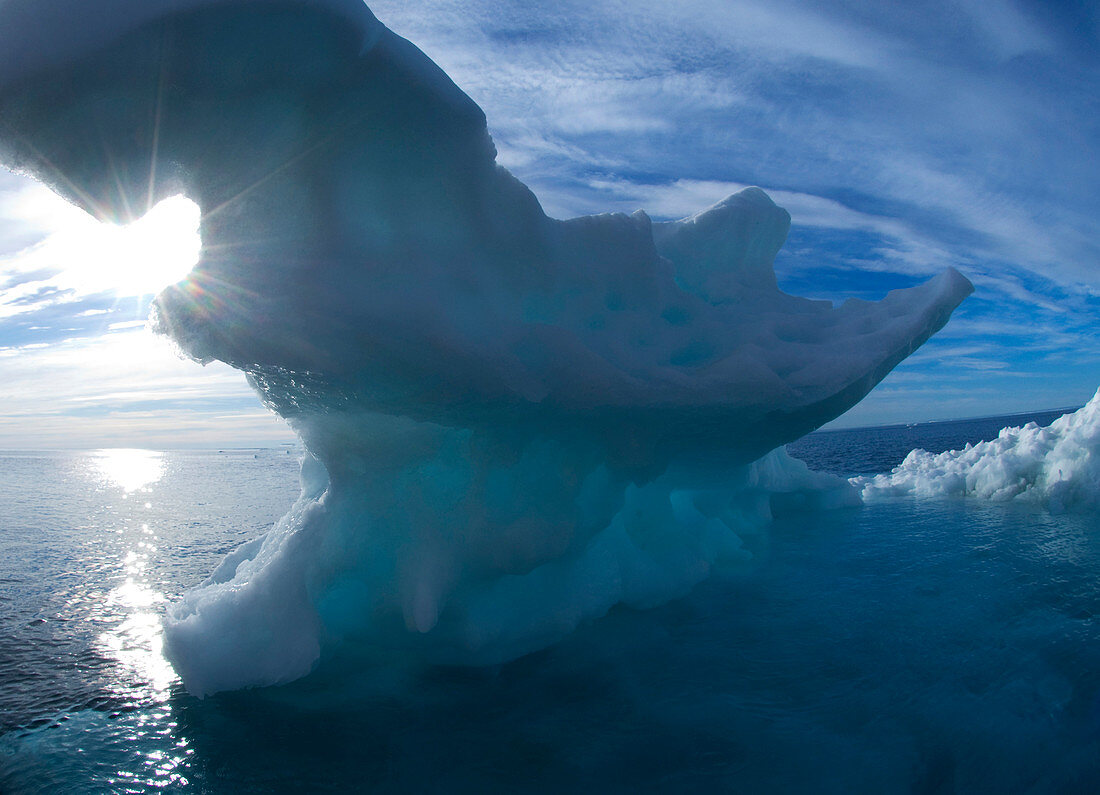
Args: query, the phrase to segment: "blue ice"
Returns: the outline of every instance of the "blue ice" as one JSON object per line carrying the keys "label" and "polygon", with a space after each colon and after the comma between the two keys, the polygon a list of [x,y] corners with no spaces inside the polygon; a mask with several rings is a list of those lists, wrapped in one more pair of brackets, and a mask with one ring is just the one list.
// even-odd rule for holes
{"label": "blue ice", "polygon": [[620,603],[644,608],[683,594],[719,564],[744,556],[742,538],[781,509],[852,504],[857,492],[843,480],[811,472],[776,449],[843,413],[943,325],[972,286],[954,269],[874,303],[852,299],[837,307],[780,292],[771,265],[789,230],[790,216],[754,187],[678,222],[655,223],[643,212],[553,220],[526,186],[499,165],[482,110],[415,46],[388,30],[358,0],[108,0],[7,1],[0,9],[0,163],[36,178],[101,219],[124,223],[162,198],[183,193],[202,208],[202,256],[190,275],[156,300],[156,327],[198,361],[222,360],[244,372],[264,403],[288,420],[307,448],[299,502],[268,534],[231,555],[213,575],[169,610],[165,652],[195,694],[286,682],[305,675],[329,655],[472,663],[504,661],[548,644]]}

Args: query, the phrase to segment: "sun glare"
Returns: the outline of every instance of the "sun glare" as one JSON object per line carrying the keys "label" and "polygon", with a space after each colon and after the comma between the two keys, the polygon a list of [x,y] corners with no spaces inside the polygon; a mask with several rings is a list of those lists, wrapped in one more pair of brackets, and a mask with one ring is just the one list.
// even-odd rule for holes
{"label": "sun glare", "polygon": [[127,493],[134,492],[158,481],[164,473],[164,455],[158,452],[140,449],[128,449],[119,448],[99,450],[93,453],[91,462],[104,480],[112,485],[120,487]]}
{"label": "sun glare", "polygon": [[39,250],[36,259],[63,268],[53,281],[61,287],[74,289],[83,294],[112,291],[121,297],[151,295],[186,277],[198,259],[201,246],[199,234],[200,211],[195,203],[181,196],[173,197],[160,202],[141,218],[125,227],[102,223],[52,195],[39,210],[50,210],[47,223],[52,233]]}
{"label": "sun glare", "polygon": [[197,205],[180,195],[160,202],[140,219],[124,227],[100,224],[101,246],[90,252],[91,258],[85,266],[100,275],[103,284],[112,288],[122,295],[138,295],[153,294],[186,277],[198,259],[200,250],[199,227],[200,214]]}

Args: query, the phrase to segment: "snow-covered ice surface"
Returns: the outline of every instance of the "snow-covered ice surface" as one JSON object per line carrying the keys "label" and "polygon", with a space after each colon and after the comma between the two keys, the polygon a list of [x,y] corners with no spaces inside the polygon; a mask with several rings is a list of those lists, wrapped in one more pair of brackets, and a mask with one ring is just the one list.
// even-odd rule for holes
{"label": "snow-covered ice surface", "polygon": [[791,224],[789,215],[754,187],[682,221],[655,224],[642,212],[558,220],[546,217],[533,193],[498,164],[482,112],[432,61],[354,1],[170,0],[91,3],[7,0],[0,16],[0,162],[37,178],[102,219],[128,220],[164,197],[184,193],[202,208],[203,253],[192,274],[157,297],[157,327],[199,361],[220,359],[244,371],[266,404],[289,420],[307,448],[301,500],[269,534],[236,553],[168,613],[165,649],[190,690],[201,693],[294,680],[332,653],[478,663],[505,660],[546,644],[618,603],[652,606],[684,592],[724,559],[778,506],[845,503],[854,497],[847,483],[811,473],[779,452],[753,462],[844,412],[944,323],[972,286],[955,270],[874,303],[850,300],[839,306],[789,296],[777,289],[771,263]]}
{"label": "snow-covered ice surface", "polygon": [[1040,427],[1033,422],[1020,427],[1005,427],[996,439],[936,454],[919,449],[914,450],[890,473],[852,479],[853,485],[860,489],[863,499],[872,500],[901,495],[935,496],[962,495],[998,500],[1016,500],[1040,504],[1055,512],[1067,510],[1093,510],[1100,506],[1100,394],[1099,390],[1089,403],[1076,412],[1064,415],[1047,427]]}

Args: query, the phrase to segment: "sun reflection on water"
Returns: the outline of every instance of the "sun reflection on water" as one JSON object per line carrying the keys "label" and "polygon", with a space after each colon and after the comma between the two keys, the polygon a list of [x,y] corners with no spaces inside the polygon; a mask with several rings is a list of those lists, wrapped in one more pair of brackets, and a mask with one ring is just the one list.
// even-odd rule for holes
{"label": "sun reflection on water", "polygon": [[114,532],[122,546],[112,546],[110,555],[116,562],[119,579],[100,604],[99,617],[105,627],[96,640],[99,651],[118,664],[112,688],[119,701],[133,706],[116,725],[119,739],[130,750],[129,761],[115,768],[107,783],[118,791],[137,791],[187,785],[187,763],[193,752],[187,739],[180,736],[170,702],[171,689],[178,679],[163,653],[163,631],[160,617],[167,599],[151,574],[158,554],[156,524],[150,520],[152,503],[128,500],[134,493],[143,492],[151,502],[157,499],[153,487],[166,473],[166,455],[161,452],[137,449],[107,449],[94,452],[89,459],[90,472],[103,483],[122,490],[121,501],[114,503]]}
{"label": "sun reflection on water", "polygon": [[[167,699],[169,687],[175,679],[175,673],[163,655],[163,634],[157,608],[166,598],[140,579],[140,575],[130,574],[123,583],[108,594],[106,602],[108,607],[116,608],[124,617],[122,623],[99,638],[105,650],[127,670],[143,682],[146,696],[159,702]],[[147,562],[132,551],[126,560],[127,572],[142,570]]]}
{"label": "sun reflection on water", "polygon": [[139,449],[126,449],[120,448],[95,451],[92,455],[93,462],[100,475],[110,484],[120,487],[128,494],[147,487],[160,480],[164,473],[164,453]]}

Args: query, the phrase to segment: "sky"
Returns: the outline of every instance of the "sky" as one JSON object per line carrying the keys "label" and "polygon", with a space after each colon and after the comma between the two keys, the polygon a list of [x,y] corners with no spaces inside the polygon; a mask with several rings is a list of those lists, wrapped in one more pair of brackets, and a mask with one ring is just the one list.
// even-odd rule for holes
{"label": "sky", "polygon": [[[379,0],[369,5],[381,21],[428,53],[485,111],[501,162],[532,188],[552,217],[643,208],[656,220],[687,216],[748,185],[759,185],[793,216],[791,233],[775,264],[781,288],[793,294],[838,301],[852,296],[874,300],[954,265],[977,289],[938,335],[899,367],[833,427],[916,422],[1082,405],[1100,386],[1100,17],[1096,3],[1004,0],[886,3],[761,0],[553,0]],[[0,448],[235,447],[292,443],[293,432],[263,408],[240,374],[217,362],[204,367],[180,357],[144,326],[154,291],[182,277],[198,252],[198,209],[182,199],[170,201],[127,230],[100,225],[35,183],[0,170]]]}

